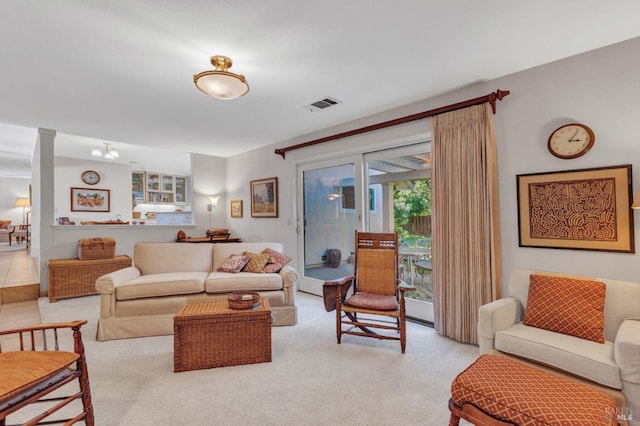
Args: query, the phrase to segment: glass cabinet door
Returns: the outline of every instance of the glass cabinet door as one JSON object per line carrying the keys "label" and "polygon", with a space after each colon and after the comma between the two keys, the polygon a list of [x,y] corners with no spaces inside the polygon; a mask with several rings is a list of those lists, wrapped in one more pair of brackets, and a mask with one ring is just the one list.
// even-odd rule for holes
{"label": "glass cabinet door", "polygon": [[161,175],[157,174],[148,173],[147,176],[147,191],[159,191],[160,189],[160,176]]}
{"label": "glass cabinet door", "polygon": [[162,191],[167,192],[172,192],[173,190],[173,176],[162,175]]}
{"label": "glass cabinet door", "polygon": [[144,201],[144,172],[132,172],[132,198],[137,201]]}
{"label": "glass cabinet door", "polygon": [[186,177],[176,176],[175,179],[175,203],[187,203],[187,181]]}

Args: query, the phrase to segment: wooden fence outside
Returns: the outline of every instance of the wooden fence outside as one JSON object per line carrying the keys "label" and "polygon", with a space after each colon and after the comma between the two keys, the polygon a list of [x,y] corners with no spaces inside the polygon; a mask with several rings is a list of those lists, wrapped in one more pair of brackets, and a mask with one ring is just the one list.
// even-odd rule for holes
{"label": "wooden fence outside", "polygon": [[431,236],[431,216],[430,215],[426,216],[417,216],[411,217],[408,223],[403,226],[403,229],[413,235],[418,235]]}

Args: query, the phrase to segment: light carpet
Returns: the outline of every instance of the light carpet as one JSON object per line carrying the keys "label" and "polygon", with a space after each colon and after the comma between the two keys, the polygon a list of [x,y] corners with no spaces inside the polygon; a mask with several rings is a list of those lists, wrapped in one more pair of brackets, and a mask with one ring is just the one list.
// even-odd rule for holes
{"label": "light carpet", "polygon": [[99,315],[99,296],[66,299],[50,304],[45,297],[39,300],[43,323],[86,318],[89,322],[82,330],[86,348],[96,425],[320,425],[341,424],[362,425],[443,425],[448,423],[449,413],[447,406],[452,379],[479,356],[477,346],[461,344],[439,335],[430,327],[409,322],[406,354],[401,354],[399,342],[344,335],[340,346],[335,341],[335,313],[326,313],[320,297],[299,292],[297,301],[299,324],[289,327],[274,327],[272,335],[273,362],[173,373],[173,336],[150,337],[99,342],[94,339]]}

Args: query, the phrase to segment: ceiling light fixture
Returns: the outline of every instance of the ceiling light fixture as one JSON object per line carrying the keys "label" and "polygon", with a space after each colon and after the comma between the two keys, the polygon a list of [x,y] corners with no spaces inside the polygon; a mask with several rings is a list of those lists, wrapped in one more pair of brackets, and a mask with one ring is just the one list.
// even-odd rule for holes
{"label": "ceiling light fixture", "polygon": [[103,148],[95,148],[91,151],[91,155],[94,156],[99,157],[103,157],[106,159],[114,159],[119,158],[119,154],[117,150],[111,148],[109,143],[104,143],[105,147]]}
{"label": "ceiling light fixture", "polygon": [[232,65],[232,60],[225,56],[218,56],[210,57],[211,63],[215,68],[215,70],[205,71],[193,76],[194,82],[197,88],[204,93],[221,100],[230,100],[235,99],[244,95],[249,92],[249,87],[244,76],[227,71]]}

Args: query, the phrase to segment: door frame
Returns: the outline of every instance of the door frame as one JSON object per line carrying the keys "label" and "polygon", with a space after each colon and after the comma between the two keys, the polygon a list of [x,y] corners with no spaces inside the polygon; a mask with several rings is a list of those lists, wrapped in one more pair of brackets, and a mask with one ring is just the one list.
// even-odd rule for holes
{"label": "door frame", "polygon": [[[342,165],[353,164],[354,170],[354,184],[355,188],[361,188],[363,184],[363,154],[355,154],[338,158],[328,159],[296,164],[296,221],[297,255],[298,263],[296,267],[299,272],[299,290],[319,296],[322,296],[322,289],[323,281],[313,278],[305,276],[304,225],[304,172],[319,169]],[[356,212],[355,210],[356,227],[358,231],[363,231],[363,210],[364,202],[361,191],[355,191],[355,198]]]}

